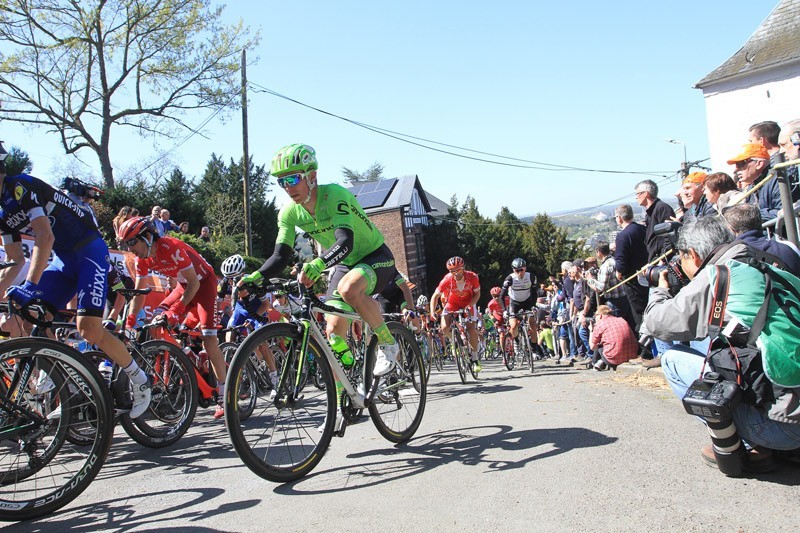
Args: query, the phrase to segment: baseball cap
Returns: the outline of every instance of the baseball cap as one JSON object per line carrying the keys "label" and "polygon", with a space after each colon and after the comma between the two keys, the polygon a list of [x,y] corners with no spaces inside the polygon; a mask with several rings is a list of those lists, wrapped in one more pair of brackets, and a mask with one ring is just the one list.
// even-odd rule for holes
{"label": "baseball cap", "polygon": [[692,172],[685,177],[682,183],[685,184],[690,183],[697,184],[701,184],[705,182],[707,175],[705,172]]}
{"label": "baseball cap", "polygon": [[732,165],[738,162],[755,158],[769,160],[770,158],[769,154],[763,145],[755,143],[750,143],[743,145],[743,151],[733,158],[727,161],[727,164]]}

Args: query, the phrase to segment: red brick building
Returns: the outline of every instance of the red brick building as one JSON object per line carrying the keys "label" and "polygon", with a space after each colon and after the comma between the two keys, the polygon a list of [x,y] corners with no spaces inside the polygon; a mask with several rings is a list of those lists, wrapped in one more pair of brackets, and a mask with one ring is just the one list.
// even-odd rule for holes
{"label": "red brick building", "polygon": [[351,186],[350,190],[356,197],[370,219],[383,234],[387,245],[395,257],[397,268],[410,282],[421,289],[413,291],[419,294],[426,286],[427,270],[423,230],[430,222],[430,214],[437,209],[432,207],[432,201],[437,208],[443,202],[428,195],[423,189],[416,174],[401,177],[386,179],[375,182],[360,182]]}

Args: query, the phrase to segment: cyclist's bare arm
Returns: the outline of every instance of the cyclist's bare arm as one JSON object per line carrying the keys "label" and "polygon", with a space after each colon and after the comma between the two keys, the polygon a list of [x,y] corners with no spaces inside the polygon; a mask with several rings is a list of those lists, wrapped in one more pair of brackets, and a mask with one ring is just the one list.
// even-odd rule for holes
{"label": "cyclist's bare arm", "polygon": [[34,233],[34,246],[31,255],[31,264],[27,276],[27,280],[38,284],[42,274],[46,267],[50,256],[55,238],[48,217],[42,216],[30,220],[30,225]]}

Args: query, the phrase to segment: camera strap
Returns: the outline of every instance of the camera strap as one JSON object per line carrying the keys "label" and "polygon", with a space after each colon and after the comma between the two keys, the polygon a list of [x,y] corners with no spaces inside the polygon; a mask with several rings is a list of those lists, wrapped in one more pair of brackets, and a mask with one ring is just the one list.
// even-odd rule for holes
{"label": "camera strap", "polygon": [[724,325],[725,311],[728,298],[730,282],[730,271],[727,265],[714,265],[716,272],[716,280],[713,292],[712,304],[708,322],[708,331],[709,335],[713,340],[717,338],[722,330]]}

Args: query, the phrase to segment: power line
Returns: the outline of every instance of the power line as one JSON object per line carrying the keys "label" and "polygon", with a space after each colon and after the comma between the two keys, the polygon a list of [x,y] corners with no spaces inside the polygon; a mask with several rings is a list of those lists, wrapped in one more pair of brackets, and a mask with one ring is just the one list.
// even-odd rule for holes
{"label": "power line", "polygon": [[[502,155],[458,146],[411,135],[368,124],[327,111],[282,94],[251,81],[247,84],[252,87],[255,92],[263,92],[307,108],[390,138],[429,150],[466,159],[504,166],[549,171],[577,171],[616,174],[623,174],[644,175],[658,177],[667,177],[663,174],[670,171],[629,171],[582,168],[535,161],[521,158]],[[459,150],[529,164],[517,164],[491,160],[457,153],[437,148],[416,142],[409,139],[440,145]]]}

